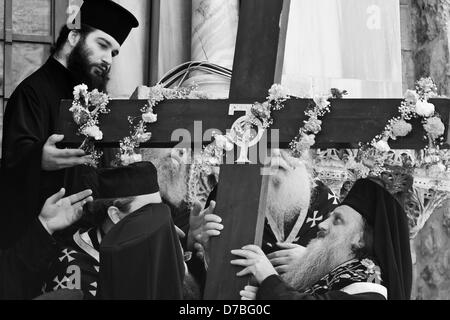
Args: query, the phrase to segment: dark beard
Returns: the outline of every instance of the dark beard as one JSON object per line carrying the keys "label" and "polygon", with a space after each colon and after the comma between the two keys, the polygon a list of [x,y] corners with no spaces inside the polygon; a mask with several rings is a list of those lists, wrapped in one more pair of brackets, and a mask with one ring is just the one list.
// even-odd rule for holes
{"label": "dark beard", "polygon": [[90,90],[97,89],[102,92],[106,92],[106,88],[109,80],[109,67],[107,67],[107,71],[100,74],[93,74],[91,71],[92,67],[97,65],[99,67],[106,67],[101,64],[89,64],[89,57],[92,53],[90,49],[87,48],[83,39],[75,46],[68,58],[68,68],[71,72],[75,78],[77,82],[86,84]]}

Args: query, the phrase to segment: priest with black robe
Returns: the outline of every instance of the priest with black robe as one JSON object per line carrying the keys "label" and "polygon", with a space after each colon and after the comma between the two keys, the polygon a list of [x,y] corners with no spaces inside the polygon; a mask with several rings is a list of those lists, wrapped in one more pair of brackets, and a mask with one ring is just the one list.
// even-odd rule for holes
{"label": "priest with black robe", "polygon": [[63,27],[51,56],[44,65],[20,84],[11,96],[5,110],[3,130],[3,144],[1,164],[0,194],[4,196],[2,215],[0,246],[4,248],[14,244],[39,211],[46,198],[58,191],[64,184],[66,176],[71,177],[69,168],[88,163],[91,159],[80,149],[58,149],[57,143],[63,140],[63,136],[56,134],[61,99],[73,99],[73,87],[84,82],[91,90],[95,88],[105,91],[112,60],[119,52],[121,46],[132,29],[138,26],[138,22],[132,14],[118,4],[108,0],[85,0],[79,13],[82,28],[70,30],[67,26]]}
{"label": "priest with black robe", "polygon": [[[181,298],[185,271],[182,252],[176,229],[172,221],[169,208],[163,204],[160,196],[156,169],[151,162],[139,162],[124,167],[92,169],[86,170],[82,179],[83,185],[94,190],[95,200],[86,207],[84,219],[88,219],[95,227],[85,230],[78,230],[73,236],[73,243],[63,248],[52,263],[45,286],[45,292],[62,289],[83,290],[84,299],[99,299],[98,290],[102,290],[102,299],[135,298],[159,298],[174,299]],[[145,282],[142,277],[148,277]]]}
{"label": "priest with black robe", "polygon": [[356,182],[341,205],[335,209],[329,218],[320,224],[317,238],[311,241],[302,258],[281,278],[258,246],[250,245],[231,252],[238,257],[230,263],[245,268],[238,272],[237,276],[254,275],[260,287],[247,286],[241,292],[242,299],[283,300],[373,300],[383,299],[396,300],[410,300],[412,280],[412,266],[407,218],[405,212],[395,198],[379,183],[369,179],[361,179]]}

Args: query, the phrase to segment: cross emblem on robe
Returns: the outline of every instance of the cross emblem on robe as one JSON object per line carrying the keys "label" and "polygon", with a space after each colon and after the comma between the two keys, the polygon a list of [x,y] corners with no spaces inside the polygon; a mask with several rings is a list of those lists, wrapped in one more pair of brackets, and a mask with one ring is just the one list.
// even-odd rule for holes
{"label": "cross emblem on robe", "polygon": [[332,192],[333,193],[329,193],[328,196],[328,200],[333,199],[333,204],[339,204],[339,198]]}
{"label": "cross emblem on robe", "polygon": [[307,223],[308,223],[312,222],[311,227],[312,228],[316,226],[318,221],[322,221],[323,220],[323,216],[321,216],[317,217],[318,213],[319,213],[318,211],[314,211],[313,216],[313,218],[309,218],[307,219]]}
{"label": "cross emblem on robe", "polygon": [[71,254],[74,254],[78,252],[72,250],[69,252],[67,248],[65,249],[61,252],[65,254],[61,257],[59,257],[59,260],[62,262],[66,257],[68,261],[69,262],[70,262],[76,259],[72,257]]}
{"label": "cross emblem on robe", "polygon": [[67,281],[69,280],[65,275],[61,280],[60,282],[58,277],[55,277],[53,281],[57,284],[56,285],[53,289],[54,290],[62,289],[66,289],[67,287]]}

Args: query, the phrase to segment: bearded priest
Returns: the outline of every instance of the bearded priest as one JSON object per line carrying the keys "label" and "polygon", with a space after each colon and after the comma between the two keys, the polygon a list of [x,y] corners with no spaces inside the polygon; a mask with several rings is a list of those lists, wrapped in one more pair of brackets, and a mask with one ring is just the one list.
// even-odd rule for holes
{"label": "bearded priest", "polygon": [[90,162],[90,156],[85,155],[85,151],[78,149],[59,149],[56,144],[65,138],[56,134],[61,99],[73,99],[74,86],[84,83],[90,90],[97,89],[101,92],[105,90],[114,57],[118,55],[121,47],[131,30],[140,24],[129,11],[112,1],[106,0],[85,0],[76,20],[82,22],[79,29],[71,29],[67,26],[63,26],[51,56],[44,65],[20,84],[11,95],[5,111],[3,131],[3,145],[1,161],[2,176],[0,180],[0,195],[4,195],[2,215],[0,247],[7,248],[15,243],[40,209],[47,198],[58,191],[67,180],[70,192],[71,180],[76,176],[73,172],[69,175],[70,168]]}
{"label": "bearded priest", "polygon": [[287,273],[280,277],[260,248],[253,245],[245,246],[241,249],[231,251],[240,258],[230,261],[234,265],[245,268],[236,275],[241,276],[253,274],[260,287],[247,286],[240,292],[242,299],[285,300],[406,300],[410,299],[412,279],[412,266],[407,219],[406,214],[396,199],[378,183],[369,179],[362,179],[357,181],[341,205],[334,210],[328,219],[319,224],[318,236],[309,243],[303,255]]}

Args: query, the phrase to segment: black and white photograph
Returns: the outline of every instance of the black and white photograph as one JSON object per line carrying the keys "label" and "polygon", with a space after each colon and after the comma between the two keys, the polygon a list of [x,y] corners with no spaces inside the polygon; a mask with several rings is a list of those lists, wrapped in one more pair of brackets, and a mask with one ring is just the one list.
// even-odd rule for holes
{"label": "black and white photograph", "polygon": [[[244,316],[273,317],[282,309],[276,300],[450,300],[450,0],[0,0],[0,300],[41,300],[176,301],[163,307],[178,319]],[[291,311],[305,305],[295,301]]]}

